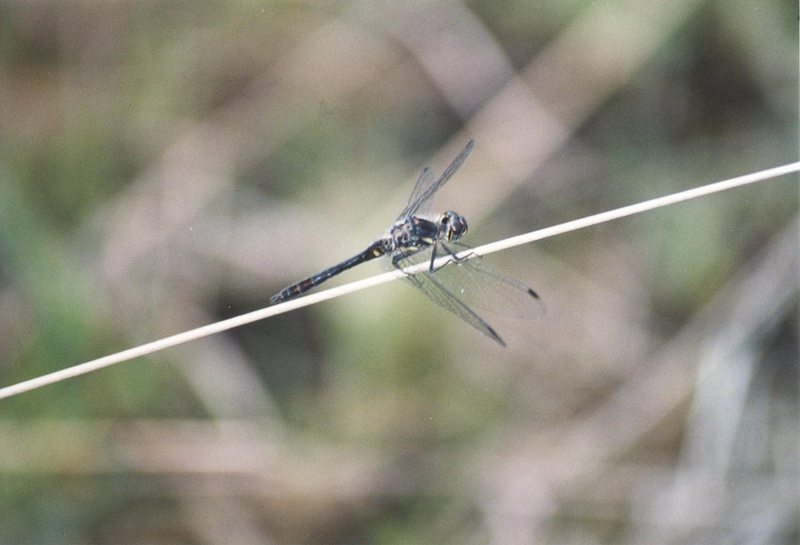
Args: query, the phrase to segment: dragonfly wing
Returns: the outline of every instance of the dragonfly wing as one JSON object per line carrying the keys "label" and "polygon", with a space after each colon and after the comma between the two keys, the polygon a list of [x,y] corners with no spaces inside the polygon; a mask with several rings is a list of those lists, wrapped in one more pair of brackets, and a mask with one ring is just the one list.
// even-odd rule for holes
{"label": "dragonfly wing", "polygon": [[[505,343],[495,330],[463,302],[438,281],[434,275],[429,272],[425,272],[415,275],[406,276],[406,280],[418,289],[435,303],[463,320],[504,347]],[[401,259],[397,266],[410,266],[411,263],[400,265]]]}
{"label": "dragonfly wing", "polygon": [[432,173],[429,168],[424,169],[412,193],[408,204],[399,217],[399,219],[426,212],[435,193],[458,171],[472,151],[474,147],[474,140],[471,140],[447,168],[439,179],[432,183],[433,177]]}
{"label": "dragonfly wing", "polygon": [[[431,169],[426,167],[422,171],[409,198],[407,205],[398,217],[398,220],[403,219],[410,215],[410,211],[416,204],[416,210],[420,210],[420,204],[418,204],[420,198],[433,184],[435,180],[433,172]],[[430,199],[427,204],[430,205]]]}
{"label": "dragonfly wing", "polygon": [[483,264],[479,258],[475,257],[448,264],[432,273],[443,286],[471,306],[500,315],[529,320],[537,320],[544,316],[546,310],[544,304],[535,291],[523,283],[508,277]]}

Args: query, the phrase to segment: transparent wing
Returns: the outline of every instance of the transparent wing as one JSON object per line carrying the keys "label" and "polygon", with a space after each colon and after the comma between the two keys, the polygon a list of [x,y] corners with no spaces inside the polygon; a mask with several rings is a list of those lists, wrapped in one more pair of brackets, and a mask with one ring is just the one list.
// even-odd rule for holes
{"label": "transparent wing", "polygon": [[401,219],[413,215],[426,214],[429,208],[434,195],[458,170],[463,164],[474,148],[474,140],[471,140],[447,168],[439,179],[434,182],[433,172],[428,168],[424,168],[413,190],[406,207],[401,213],[397,219]]}
{"label": "transparent wing", "polygon": [[538,320],[545,315],[546,307],[535,291],[523,283],[502,274],[483,264],[479,258],[468,259],[464,259],[444,266],[432,273],[440,283],[470,306],[499,315],[528,320]]}
{"label": "transparent wing", "polygon": [[[416,287],[437,304],[458,316],[480,331],[504,346],[502,340],[492,327],[470,307],[479,308],[496,314],[531,320],[540,319],[545,313],[545,306],[537,294],[529,286],[503,275],[480,263],[479,258],[469,260],[464,259],[446,265],[432,272],[426,272],[406,277],[407,281]],[[435,250],[437,258],[453,254],[452,250],[444,244],[440,243],[421,251],[400,253],[384,262],[389,267],[405,268],[421,263],[429,263]],[[466,249],[468,246],[459,245],[459,249]]]}
{"label": "transparent wing", "polygon": [[406,206],[398,217],[398,220],[402,219],[408,216],[412,206],[416,205],[415,209],[419,210],[423,208],[422,214],[428,213],[426,209],[430,207],[431,199],[428,199],[425,207],[421,207],[422,203],[418,203],[420,196],[422,195],[431,187],[435,180],[433,172],[430,168],[426,167],[422,171],[409,198],[409,200]]}
{"label": "transparent wing", "polygon": [[[413,285],[434,302],[446,310],[454,314],[501,345],[505,347],[505,343],[496,331],[462,301],[451,292],[431,273],[426,272],[405,277],[406,281]],[[396,267],[403,268],[413,264],[404,258],[395,262]]]}

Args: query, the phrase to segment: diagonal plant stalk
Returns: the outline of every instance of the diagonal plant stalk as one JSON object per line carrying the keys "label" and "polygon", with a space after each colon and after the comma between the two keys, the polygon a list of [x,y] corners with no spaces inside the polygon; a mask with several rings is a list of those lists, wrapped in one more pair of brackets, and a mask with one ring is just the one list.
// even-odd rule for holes
{"label": "diagonal plant stalk", "polygon": [[[162,350],[289,311],[395,280],[410,274],[416,274],[428,269],[430,263],[422,263],[411,267],[382,274],[302,297],[161,339],[9,386],[0,389],[0,399],[12,396]],[[800,161],[746,175],[741,176],[637,203],[491,243],[459,253],[456,257],[466,259],[491,253],[632,215],[745,185],[763,181],[800,171]],[[436,261],[435,266],[444,266],[452,258],[448,256]]]}

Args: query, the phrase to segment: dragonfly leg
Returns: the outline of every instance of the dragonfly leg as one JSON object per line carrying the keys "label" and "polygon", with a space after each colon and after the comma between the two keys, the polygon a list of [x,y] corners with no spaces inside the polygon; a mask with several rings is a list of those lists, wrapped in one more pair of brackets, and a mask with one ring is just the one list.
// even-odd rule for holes
{"label": "dragonfly leg", "polygon": [[[433,273],[446,266],[452,263],[455,263],[475,257],[480,258],[480,256],[473,251],[471,247],[461,244],[457,245],[465,250],[469,250],[469,252],[463,256],[459,257],[456,252],[443,243],[439,243],[434,246],[431,257],[429,271]],[[447,250],[449,260],[439,267],[434,267],[434,262],[437,258],[436,251],[440,244],[442,246]]]}

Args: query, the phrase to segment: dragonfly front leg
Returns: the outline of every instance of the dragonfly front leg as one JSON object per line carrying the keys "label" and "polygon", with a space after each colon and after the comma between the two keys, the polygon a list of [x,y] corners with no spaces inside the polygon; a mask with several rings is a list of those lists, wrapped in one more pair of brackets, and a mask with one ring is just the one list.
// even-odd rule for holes
{"label": "dragonfly front leg", "polygon": [[[429,272],[434,273],[446,266],[452,263],[460,262],[460,259],[456,257],[455,253],[450,250],[447,246],[440,242],[433,245],[429,267]],[[447,257],[448,259],[441,265],[439,267],[435,267],[435,262],[437,258],[437,250],[442,246],[446,251]]]}
{"label": "dragonfly front leg", "polygon": [[[433,247],[429,268],[429,272],[434,273],[445,266],[475,257],[481,257],[474,252],[471,247],[463,244],[455,243],[459,247],[463,250],[468,250],[469,252],[463,256],[459,257],[455,251],[443,243],[440,242]],[[444,248],[449,259],[445,263],[438,267],[433,266],[437,256],[437,250],[440,246]]]}

